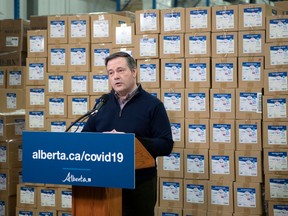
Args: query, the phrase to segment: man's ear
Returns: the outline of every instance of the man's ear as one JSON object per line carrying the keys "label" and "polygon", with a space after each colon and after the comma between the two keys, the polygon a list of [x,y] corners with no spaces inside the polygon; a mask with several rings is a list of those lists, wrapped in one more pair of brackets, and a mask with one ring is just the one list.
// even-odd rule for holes
{"label": "man's ear", "polygon": [[135,77],[136,79],[137,72],[135,67],[132,71],[134,79]]}

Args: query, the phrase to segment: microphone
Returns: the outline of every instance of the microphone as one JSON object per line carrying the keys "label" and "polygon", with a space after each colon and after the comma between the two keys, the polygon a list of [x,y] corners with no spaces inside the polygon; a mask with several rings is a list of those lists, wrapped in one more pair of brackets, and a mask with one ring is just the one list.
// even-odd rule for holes
{"label": "microphone", "polygon": [[96,104],[94,105],[93,109],[89,111],[83,115],[81,116],[70,125],[65,131],[66,132],[67,132],[77,123],[82,120],[82,122],[87,118],[91,116],[92,116],[96,115],[99,111],[105,104],[108,100],[109,98],[108,94],[105,94],[100,97],[100,98],[96,100]]}
{"label": "microphone", "polygon": [[96,103],[93,108],[90,112],[92,112],[88,115],[96,115],[101,108],[105,105],[109,98],[108,94],[105,94],[101,96]]}

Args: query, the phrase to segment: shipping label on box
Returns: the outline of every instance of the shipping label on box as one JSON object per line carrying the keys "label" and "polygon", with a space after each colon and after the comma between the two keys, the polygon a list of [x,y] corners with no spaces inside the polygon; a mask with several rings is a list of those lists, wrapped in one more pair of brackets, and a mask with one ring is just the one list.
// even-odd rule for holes
{"label": "shipping label on box", "polygon": [[72,118],[79,117],[85,114],[88,110],[90,106],[89,96],[83,96],[78,95],[80,96],[68,96],[68,118]]}
{"label": "shipping label on box", "polygon": [[1,88],[5,89],[6,88],[7,78],[6,80],[7,74],[7,68],[5,67],[0,67],[0,88],[3,89]]}
{"label": "shipping label on box", "polygon": [[47,112],[47,117],[67,117],[67,96],[46,96],[45,100]]}
{"label": "shipping label on box", "polygon": [[210,58],[187,58],[185,59],[186,71],[186,76],[185,87],[188,88],[199,88],[203,87],[206,88],[210,88]]}
{"label": "shipping label on box", "polygon": [[218,6],[212,7],[212,32],[221,31],[238,31],[238,5],[231,5],[229,6]]}
{"label": "shipping label on box", "polygon": [[186,32],[210,32],[211,30],[211,7],[192,7],[190,8],[186,8],[186,12],[185,10],[186,16]]}
{"label": "shipping label on box", "polygon": [[139,10],[135,11],[136,27],[136,34],[147,34],[160,33],[160,10],[158,9],[147,9],[145,10]]}
{"label": "shipping label on box", "polygon": [[218,149],[235,150],[235,120],[224,120],[226,119],[221,120],[215,119],[211,119],[210,122],[210,149]]}
{"label": "shipping label on box", "polygon": [[54,45],[50,44],[49,46],[48,44],[48,72],[57,71],[61,71],[66,72],[68,68],[68,63],[67,65],[68,60],[67,60],[69,55],[68,54],[68,45],[66,44],[61,44]]}
{"label": "shipping label on box", "polygon": [[151,34],[147,35],[136,35],[135,38],[135,53],[134,57],[137,59],[142,59],[149,58],[147,59],[154,58],[158,58],[159,56],[159,38],[158,34]]}
{"label": "shipping label on box", "polygon": [[194,89],[185,89],[185,117],[188,118],[209,118],[210,114],[209,95],[209,89],[207,88],[196,88]]}
{"label": "shipping label on box", "polygon": [[185,179],[184,182],[184,208],[199,209],[205,209],[207,208],[208,200],[207,181],[205,180],[191,180]]}
{"label": "shipping label on box", "polygon": [[67,35],[68,29],[68,20],[67,16],[48,16],[48,44],[52,44],[67,43],[68,41],[68,33]]}
{"label": "shipping label on box", "polygon": [[65,132],[66,128],[68,128],[67,123],[67,119],[57,118],[48,118],[46,119],[47,123],[47,131],[56,132]]}
{"label": "shipping label on box", "polygon": [[238,56],[264,56],[265,54],[264,50],[265,38],[265,31],[243,31],[245,32],[240,32],[238,33],[239,39],[239,49]]}
{"label": "shipping label on box", "polygon": [[283,214],[288,214],[288,206],[287,202],[275,201],[268,201],[268,205],[269,215],[273,215],[275,216]]}
{"label": "shipping label on box", "polygon": [[124,24],[115,25],[115,32],[113,36],[113,47],[134,47],[135,37],[134,23],[122,23]]}
{"label": "shipping label on box", "polygon": [[235,119],[235,90],[233,89],[211,89],[210,91],[210,95],[211,117],[212,119],[216,118]]}
{"label": "shipping label on box", "polygon": [[89,15],[81,14],[83,15],[69,16],[68,17],[68,43],[89,43],[90,41],[90,19]]}
{"label": "shipping label on box", "polygon": [[81,132],[85,125],[87,121],[81,122],[75,122],[75,118],[73,115],[73,119],[71,118],[72,119],[67,119],[67,125],[68,127],[73,124],[73,125],[69,131],[70,132]]}
{"label": "shipping label on box", "polygon": [[45,74],[47,71],[47,58],[27,58],[26,73],[26,85],[45,85]]}
{"label": "shipping label on box", "polygon": [[172,133],[172,137],[174,142],[174,147],[177,147],[184,148],[185,139],[184,135],[185,129],[184,118],[175,118],[171,119],[170,117],[170,124]]}
{"label": "shipping label on box", "polygon": [[68,71],[90,71],[90,45],[88,44],[72,44],[68,45]]}
{"label": "shipping label on box", "polygon": [[58,208],[59,201],[58,200],[58,192],[57,188],[39,187],[38,189],[37,200],[37,209],[46,208],[46,210],[50,209],[54,209],[53,210]]}
{"label": "shipping label on box", "polygon": [[263,96],[263,120],[266,121],[288,121],[288,105],[287,107],[288,96],[284,95],[282,96]]}
{"label": "shipping label on box", "polygon": [[26,108],[39,107],[45,107],[45,87],[43,86],[27,86],[26,89]]}
{"label": "shipping label on box", "polygon": [[265,174],[285,175],[287,175],[288,173],[288,164],[287,160],[288,150],[286,149],[264,149],[264,156],[263,154],[264,160],[264,170]]}
{"label": "shipping label on box", "polygon": [[187,179],[209,179],[209,168],[208,170],[209,163],[208,152],[208,148],[206,149],[184,149],[184,177]]}
{"label": "shipping label on box", "polygon": [[161,62],[161,88],[184,88],[185,84],[184,73],[185,75],[185,70],[184,59],[182,58],[178,58],[180,59],[162,59]]}
{"label": "shipping label on box", "polygon": [[287,53],[288,47],[287,42],[283,42],[281,43],[266,43],[265,48],[266,52],[265,59],[265,68],[275,68],[284,67],[288,65],[288,57]]}
{"label": "shipping label on box", "polygon": [[45,85],[46,89],[45,90],[46,95],[56,95],[66,94],[66,91],[68,91],[68,87],[67,81],[68,83],[67,75],[65,72],[62,72],[58,73],[47,73],[45,76],[45,81],[46,79]]}
{"label": "shipping label on box", "polygon": [[17,187],[17,206],[20,207],[25,207],[36,208],[37,204],[37,187],[35,186],[30,186],[23,184],[18,184]]}
{"label": "shipping label on box", "polygon": [[26,79],[26,68],[25,66],[21,66],[15,67],[10,66],[8,67],[7,68],[7,88],[20,88],[20,89],[24,88]]}
{"label": "shipping label on box", "polygon": [[66,188],[59,188],[58,191],[59,199],[58,199],[60,202],[59,206],[58,206],[60,210],[72,210],[72,189]]}
{"label": "shipping label on box", "polygon": [[161,33],[169,33],[173,32],[177,33],[184,33],[185,31],[185,8],[174,8],[172,9],[164,9],[160,10],[161,22],[160,20],[161,26]]}
{"label": "shipping label on box", "polygon": [[266,26],[266,42],[277,42],[288,41],[288,33],[287,29],[288,21],[288,16],[286,15],[279,15],[277,16],[269,16],[265,19],[267,19]]}
{"label": "shipping label on box", "polygon": [[206,33],[186,33],[185,36],[185,44],[189,46],[187,46],[185,48],[185,57],[210,57],[211,55],[211,45],[210,32]]}
{"label": "shipping label on box", "polygon": [[172,89],[174,90],[168,89],[161,89],[161,100],[164,104],[164,105],[169,117],[184,117],[184,110],[185,106],[184,105],[185,101],[184,96],[184,89]]}
{"label": "shipping label on box", "polygon": [[47,30],[31,30],[27,32],[27,39],[28,57],[47,57]]}
{"label": "shipping label on box", "polygon": [[263,147],[266,148],[287,148],[288,146],[288,138],[287,133],[288,123],[286,122],[265,122],[267,121],[263,122]]}
{"label": "shipping label on box", "polygon": [[110,86],[108,75],[106,72],[102,74],[95,72],[93,72],[89,74],[89,94],[92,95],[98,95],[109,92],[111,87]]}
{"label": "shipping label on box", "polygon": [[207,119],[193,119],[195,120],[189,119],[185,119],[185,148],[193,148],[208,149],[209,147],[209,120]]}
{"label": "shipping label on box", "polygon": [[167,156],[160,157],[158,160],[158,175],[162,177],[167,177],[172,178],[176,177],[179,178],[183,178],[184,174],[183,173],[183,166],[184,168],[183,161],[183,149],[173,148],[172,152]]}
{"label": "shipping label on box", "polygon": [[253,87],[259,87],[263,88],[263,75],[264,61],[264,57],[239,57],[238,60],[238,78],[239,88],[246,87],[252,88]]}
{"label": "shipping label on box", "polygon": [[91,44],[91,70],[92,72],[96,72],[101,70],[106,71],[105,62],[105,58],[111,54],[112,52],[112,43],[107,43],[103,44]]}
{"label": "shipping label on box", "polygon": [[250,150],[238,151],[239,150],[235,151],[235,159],[236,177],[236,181],[239,182],[257,182],[261,183],[263,181],[262,179],[263,173],[262,168],[263,170],[262,163],[262,152],[260,151],[252,151]]}
{"label": "shipping label on box", "polygon": [[183,179],[177,178],[165,178],[161,177],[159,183],[160,187],[159,185],[160,190],[159,199],[160,206],[167,207],[171,207],[171,206],[175,207],[179,207],[182,208],[183,206]]}
{"label": "shipping label on box", "polygon": [[160,58],[183,58],[185,53],[184,52],[184,34],[160,34],[159,38],[160,44]]}
{"label": "shipping label on box", "polygon": [[25,128],[28,130],[37,130],[44,131],[46,128],[46,115],[45,108],[36,108],[34,109],[27,109],[26,112],[26,118],[25,116],[26,122]]}
{"label": "shipping label on box", "polygon": [[278,201],[288,201],[288,191],[287,187],[288,181],[287,175],[276,175],[266,174],[265,177],[265,200]]}
{"label": "shipping label on box", "polygon": [[68,95],[75,95],[80,94],[85,95],[83,94],[88,94],[89,90],[89,77],[88,72],[75,72],[71,73],[68,73],[67,76],[68,82],[67,80],[68,86],[67,84],[68,91],[65,93]]}
{"label": "shipping label on box", "polygon": [[225,33],[212,33],[211,37],[212,39],[212,57],[237,57],[238,53],[238,40],[237,36],[238,32],[229,32]]}
{"label": "shipping label on box", "polygon": [[272,95],[287,94],[288,90],[288,68],[284,68],[282,69],[268,69],[264,71],[264,94],[267,95]]}
{"label": "shipping label on box", "polygon": [[144,60],[137,60],[137,70],[138,72],[137,81],[140,82],[144,89],[145,88],[159,88],[160,86],[160,69],[159,71],[160,65],[160,60],[158,59],[146,59]]}

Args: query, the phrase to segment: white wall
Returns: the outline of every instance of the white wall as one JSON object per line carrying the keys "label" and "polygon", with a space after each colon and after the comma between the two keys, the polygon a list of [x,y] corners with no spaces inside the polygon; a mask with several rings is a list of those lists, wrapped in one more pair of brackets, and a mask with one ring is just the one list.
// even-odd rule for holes
{"label": "white wall", "polygon": [[[0,20],[3,19],[14,19],[14,0],[0,0]],[[18,18],[27,19],[27,1],[20,0],[20,8],[19,6],[20,17]]]}

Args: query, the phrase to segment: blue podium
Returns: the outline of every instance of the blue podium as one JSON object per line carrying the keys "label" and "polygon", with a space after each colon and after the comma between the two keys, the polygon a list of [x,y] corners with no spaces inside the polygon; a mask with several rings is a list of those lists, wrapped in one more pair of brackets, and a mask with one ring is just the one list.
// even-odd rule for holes
{"label": "blue podium", "polygon": [[73,215],[82,216],[109,216],[113,215],[118,216],[122,214],[122,188],[134,189],[135,185],[135,169],[147,168],[155,166],[155,161],[139,140],[135,138],[134,134],[102,133],[82,133],[48,132],[33,132],[23,131],[23,182],[51,184],[66,184],[72,186],[72,209]]}

